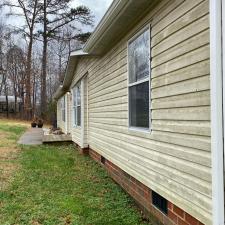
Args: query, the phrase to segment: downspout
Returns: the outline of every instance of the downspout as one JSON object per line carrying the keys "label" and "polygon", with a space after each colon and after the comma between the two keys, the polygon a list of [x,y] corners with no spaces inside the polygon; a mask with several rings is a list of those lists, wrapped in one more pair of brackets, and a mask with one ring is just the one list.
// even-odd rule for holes
{"label": "downspout", "polygon": [[222,0],[210,0],[210,67],[211,101],[211,147],[212,155],[211,154],[212,161],[212,215],[213,225],[224,225],[224,185],[223,150],[223,97],[222,74],[223,76],[222,67]]}

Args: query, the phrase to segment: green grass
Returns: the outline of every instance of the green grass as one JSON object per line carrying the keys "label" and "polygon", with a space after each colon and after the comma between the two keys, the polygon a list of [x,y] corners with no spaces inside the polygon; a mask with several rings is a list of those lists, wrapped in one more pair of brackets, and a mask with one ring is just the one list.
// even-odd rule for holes
{"label": "green grass", "polygon": [[[17,162],[20,166],[10,186],[5,190],[0,192],[0,225],[69,225],[139,225],[150,224],[143,221],[140,213],[135,206],[131,198],[116,184],[108,176],[104,169],[88,157],[80,156],[73,146],[41,146],[34,146],[30,147],[20,146],[21,150]],[[16,135],[24,131],[23,128],[10,129],[6,127],[2,128],[0,121],[0,130],[14,133]]]}
{"label": "green grass", "polygon": [[7,124],[1,123],[0,127],[0,131],[5,132],[7,132],[17,136],[18,138],[26,129],[26,127],[22,126],[15,125],[11,125],[11,126]]}

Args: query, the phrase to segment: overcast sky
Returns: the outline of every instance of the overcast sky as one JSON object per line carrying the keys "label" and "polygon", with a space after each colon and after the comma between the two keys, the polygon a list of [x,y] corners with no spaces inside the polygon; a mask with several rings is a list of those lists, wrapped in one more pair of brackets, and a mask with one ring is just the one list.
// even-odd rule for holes
{"label": "overcast sky", "polygon": [[[75,7],[80,5],[84,5],[90,8],[90,9],[95,17],[95,26],[98,24],[101,19],[112,2],[114,0],[73,0],[73,2],[71,4],[72,7]],[[22,20],[18,18],[12,18],[12,17],[7,19],[7,23],[17,26],[23,25],[22,24]],[[18,0],[13,0],[16,1]]]}

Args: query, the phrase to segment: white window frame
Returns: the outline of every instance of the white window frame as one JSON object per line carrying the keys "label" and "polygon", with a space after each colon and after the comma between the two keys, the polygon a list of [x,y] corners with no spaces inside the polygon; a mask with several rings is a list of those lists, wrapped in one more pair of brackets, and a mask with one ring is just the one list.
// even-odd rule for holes
{"label": "white window frame", "polygon": [[[73,98],[73,107],[72,105],[73,111],[73,127],[81,127],[81,123],[82,123],[81,119],[81,115],[80,116],[80,123],[79,125],[77,124],[78,118],[77,120],[78,116],[78,112],[77,108],[80,107],[80,115],[81,113],[82,115],[81,110],[81,103],[82,105],[81,100],[82,102],[81,93],[81,82],[79,82],[73,87],[72,92],[73,92],[72,94]],[[80,104],[77,104],[78,102],[78,86],[80,90]],[[76,104],[74,104],[75,103],[74,98],[76,98]]]}
{"label": "white window frame", "polygon": [[[127,58],[128,76],[128,126],[129,130],[139,131],[149,133],[151,132],[151,28],[150,24],[148,24],[136,33],[133,37],[128,40],[127,45]],[[149,70],[149,74],[148,78],[132,83],[130,83],[129,63],[129,45],[142,34],[148,30],[149,32],[149,42],[150,50],[149,48],[150,57]],[[147,128],[131,126],[130,113],[130,87],[135,86],[139,84],[147,82],[148,81],[149,83],[149,127]]]}
{"label": "white window frame", "polygon": [[64,95],[61,100],[61,118],[63,122],[66,122],[66,99]]}

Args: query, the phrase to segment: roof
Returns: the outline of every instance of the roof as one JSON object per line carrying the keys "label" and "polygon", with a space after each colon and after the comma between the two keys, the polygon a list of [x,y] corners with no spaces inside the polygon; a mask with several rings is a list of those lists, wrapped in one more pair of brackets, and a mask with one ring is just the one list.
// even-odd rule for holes
{"label": "roof", "polygon": [[[15,101],[15,96],[8,96],[8,102],[10,103],[14,103]],[[6,96],[0,96],[0,102],[6,102]],[[22,100],[22,99],[18,97],[17,96],[17,101],[18,103],[23,101]]]}
{"label": "roof", "polygon": [[83,49],[86,52],[90,54],[100,55],[104,53],[109,49],[123,37],[134,25],[136,23],[149,12],[149,9],[153,7],[154,4],[160,2],[157,0],[114,0],[113,2],[98,25],[95,30],[86,43]]}
{"label": "roof", "polygon": [[53,97],[56,101],[58,99],[67,92],[71,84],[75,69],[80,57],[91,55],[101,55],[105,53],[127,33],[140,19],[144,17],[151,7],[157,4],[158,0],[114,0],[113,2],[92,34],[86,43],[82,50],[78,50],[71,53],[69,59],[63,83],[57,90]]}
{"label": "roof", "polygon": [[60,85],[55,93],[54,93],[53,97],[56,101],[58,99],[65,94],[68,90],[71,84],[72,79],[74,74],[73,73],[80,57],[85,55],[89,55],[86,53],[82,51],[84,50],[76,50],[78,51],[71,52],[67,65],[65,76],[63,81],[62,85]]}

